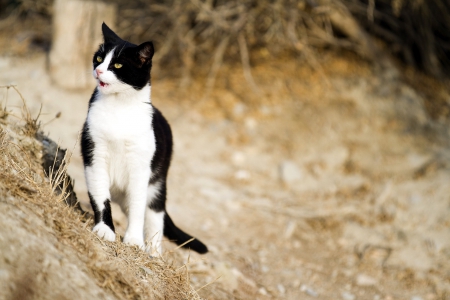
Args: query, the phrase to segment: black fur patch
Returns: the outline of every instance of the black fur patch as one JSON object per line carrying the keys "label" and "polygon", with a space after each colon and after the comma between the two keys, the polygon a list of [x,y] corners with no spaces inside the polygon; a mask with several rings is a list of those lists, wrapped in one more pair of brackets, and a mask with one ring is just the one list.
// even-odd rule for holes
{"label": "black fur patch", "polygon": [[[150,82],[150,72],[152,65],[152,59],[154,52],[153,42],[146,42],[140,45],[139,46],[123,40],[114,33],[107,25],[103,23],[102,28],[104,38],[104,42],[93,56],[93,67],[94,69],[103,62],[97,62],[97,56],[100,56],[103,60],[109,52],[114,49],[113,56],[107,70],[112,71],[120,81],[131,86],[136,90],[140,90]],[[115,68],[115,64],[121,64],[121,68]]]}
{"label": "black fur patch", "polygon": [[107,199],[104,202],[104,210],[100,211],[94,199],[90,193],[88,191],[88,195],[90,199],[90,203],[94,212],[94,221],[96,225],[102,221],[114,232],[115,232],[115,228],[113,223],[112,216],[110,201],[111,200]]}
{"label": "black fur patch", "polygon": [[[170,240],[174,242],[178,245],[181,245],[193,238],[193,237],[183,231],[176,226],[173,222],[170,217],[166,212],[164,216],[164,230],[163,234]],[[195,238],[190,242],[184,245],[183,244],[183,248],[191,249],[201,254],[204,254],[208,252],[208,247],[199,240]]]}
{"label": "black fur patch", "polygon": [[114,232],[115,232],[115,228],[113,222],[111,209],[110,200],[108,199],[104,201],[105,208],[103,209],[102,216],[102,221]]}
{"label": "black fur patch", "polygon": [[149,204],[149,208],[156,212],[160,212],[165,210],[165,205],[167,194],[166,179],[162,180],[159,192],[156,197],[151,200],[153,201]]}
{"label": "black fur patch", "polygon": [[88,191],[89,200],[90,198],[90,203],[94,212],[94,220],[95,224],[98,224],[101,220],[101,213],[91,194]]}
{"label": "black fur patch", "polygon": [[152,125],[155,137],[156,145],[156,150],[153,158],[151,162],[151,167],[152,175],[149,184],[154,184],[161,181],[161,186],[159,190],[159,193],[155,199],[154,198],[149,207],[153,210],[157,212],[165,210],[165,204],[167,195],[166,180],[171,161],[173,141],[172,138],[172,133],[169,124],[159,110],[153,107],[154,111],[152,121]]}
{"label": "black fur patch", "polygon": [[[93,153],[95,146],[95,144],[92,139],[89,132],[89,128],[87,124],[87,122],[85,122],[83,126],[83,129],[81,135],[81,152],[83,160],[84,166],[91,166],[93,158]],[[89,109],[94,101],[95,101],[97,93],[97,88],[96,88],[91,96],[90,100],[89,101]]]}
{"label": "black fur patch", "polygon": [[89,132],[89,128],[87,124],[87,122],[85,122],[83,128],[81,136],[81,150],[83,161],[85,167],[90,166],[92,165],[93,155],[95,144],[93,141]]}

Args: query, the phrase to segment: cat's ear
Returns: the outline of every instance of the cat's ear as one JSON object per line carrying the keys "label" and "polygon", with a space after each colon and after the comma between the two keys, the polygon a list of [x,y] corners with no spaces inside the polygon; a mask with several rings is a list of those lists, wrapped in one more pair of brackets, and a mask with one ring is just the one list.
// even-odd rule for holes
{"label": "cat's ear", "polygon": [[102,25],[102,31],[104,38],[104,42],[106,43],[108,43],[106,42],[115,44],[120,42],[123,40],[115,33],[103,22]]}
{"label": "cat's ear", "polygon": [[137,51],[140,60],[143,65],[146,64],[150,63],[152,58],[154,54],[154,47],[152,42],[146,42],[141,44],[137,47]]}

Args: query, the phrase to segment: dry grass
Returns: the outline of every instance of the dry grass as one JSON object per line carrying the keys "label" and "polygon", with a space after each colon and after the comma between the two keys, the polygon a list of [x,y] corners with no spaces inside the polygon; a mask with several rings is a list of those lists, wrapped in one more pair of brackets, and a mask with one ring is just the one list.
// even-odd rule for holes
{"label": "dry grass", "polygon": [[450,38],[450,2],[442,0],[427,1],[417,0],[342,0],[352,13],[367,30],[370,34],[379,38],[389,45],[390,52],[403,60],[406,64],[422,70],[437,77],[449,77],[450,57],[450,46],[447,42]]}
{"label": "dry grass", "polygon": [[33,119],[25,110],[23,118],[14,124],[4,112],[0,128],[0,166],[2,173],[0,180],[0,200],[13,196],[18,204],[17,209],[26,209],[33,212],[37,212],[44,219],[47,228],[57,239],[61,247],[75,250],[76,259],[80,261],[86,273],[95,280],[96,284],[104,289],[109,293],[121,299],[200,299],[195,290],[190,286],[187,268],[174,266],[174,261],[178,259],[177,252],[168,253],[162,257],[152,257],[136,248],[126,246],[118,239],[115,243],[104,242],[91,232],[92,220],[84,218],[82,214],[66,205],[64,199],[68,195],[64,191],[58,194],[54,193],[60,183],[65,180],[65,163],[47,179],[41,165],[42,153],[42,144],[35,139],[37,119]]}
{"label": "dry grass", "polygon": [[[170,0],[144,1],[112,0],[119,7],[118,31],[125,39],[137,42],[152,39],[156,46],[155,67],[161,69],[156,72],[167,71],[172,75],[181,74],[183,86],[187,86],[195,72],[208,76],[206,84],[207,90],[213,84],[222,63],[240,62],[248,84],[254,91],[258,90],[249,69],[258,59],[262,61],[287,54],[292,58],[301,58],[302,62],[319,69],[317,49],[347,49],[380,64],[380,58],[369,36],[378,37],[390,46],[388,51],[404,60],[407,64],[421,69],[437,77],[448,76],[448,67],[450,63],[449,26],[450,6],[447,1],[397,0],[280,0],[268,1],[244,0],[220,0],[216,1],[196,0],[184,1]],[[15,38],[5,40],[10,47],[15,46],[13,54],[27,52],[24,48],[34,45],[48,49],[51,37],[51,21],[53,0],[25,0],[11,2],[0,0],[0,7],[5,7],[0,14],[0,30],[6,30],[23,42],[18,43]],[[17,19],[28,22],[26,36],[17,31]],[[33,32],[28,28],[40,28]]]}

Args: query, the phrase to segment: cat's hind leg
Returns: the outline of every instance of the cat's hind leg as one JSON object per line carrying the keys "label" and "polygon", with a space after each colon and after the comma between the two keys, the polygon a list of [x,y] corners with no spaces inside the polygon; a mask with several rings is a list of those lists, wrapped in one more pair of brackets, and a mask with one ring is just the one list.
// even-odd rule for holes
{"label": "cat's hind leg", "polygon": [[147,191],[147,201],[148,207],[146,208],[145,219],[145,239],[147,243],[146,251],[153,255],[162,254],[162,240],[164,228],[165,203],[166,189],[165,185],[158,181],[158,182],[149,184]]}
{"label": "cat's hind leg", "polygon": [[163,233],[164,217],[165,211],[157,212],[147,207],[146,208],[145,223],[145,233],[147,245],[145,250],[152,255],[155,256],[162,254],[162,241]]}
{"label": "cat's hind leg", "polygon": [[124,243],[130,245],[136,245],[143,249],[145,248],[144,239],[144,228],[146,209],[148,180],[150,177],[150,168],[142,167],[148,165],[147,162],[143,163],[138,160],[129,162],[134,171],[129,174],[129,183],[127,187],[126,193],[128,225],[123,240]]}

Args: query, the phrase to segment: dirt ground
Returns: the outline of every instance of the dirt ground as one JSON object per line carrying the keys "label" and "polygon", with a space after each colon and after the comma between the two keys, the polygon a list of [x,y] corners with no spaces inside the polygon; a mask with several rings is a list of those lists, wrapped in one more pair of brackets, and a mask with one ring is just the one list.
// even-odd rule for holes
{"label": "dirt ground", "polygon": [[[207,244],[211,252],[204,256],[186,252],[184,259],[190,261],[191,283],[197,287],[213,282],[198,293],[206,299],[398,299],[419,300],[450,299],[450,163],[449,122],[442,118],[432,118],[426,108],[428,94],[406,80],[402,70],[394,66],[378,69],[352,56],[334,54],[321,57],[322,69],[315,70],[288,60],[279,60],[258,64],[252,71],[260,93],[252,92],[239,67],[225,66],[219,76],[215,89],[209,97],[203,98],[204,80],[194,79],[191,87],[180,89],[178,78],[158,78],[158,73],[152,76],[152,101],[168,119],[174,134],[175,149],[168,182],[168,211],[178,225]],[[0,57],[0,85],[17,84],[33,114],[37,114],[42,104],[41,124],[44,131],[64,148],[74,149],[68,173],[75,178],[77,195],[85,208],[89,208],[77,138],[87,111],[87,102],[92,91],[67,91],[52,85],[46,71],[46,55],[38,53],[27,58]],[[126,224],[126,218],[114,207],[114,218],[121,234]],[[427,86],[449,103],[450,95],[441,85]],[[10,91],[7,104],[14,112],[20,105],[19,97]],[[0,90],[0,99],[5,106],[5,90]],[[166,243],[166,249],[174,248],[174,244]]]}

